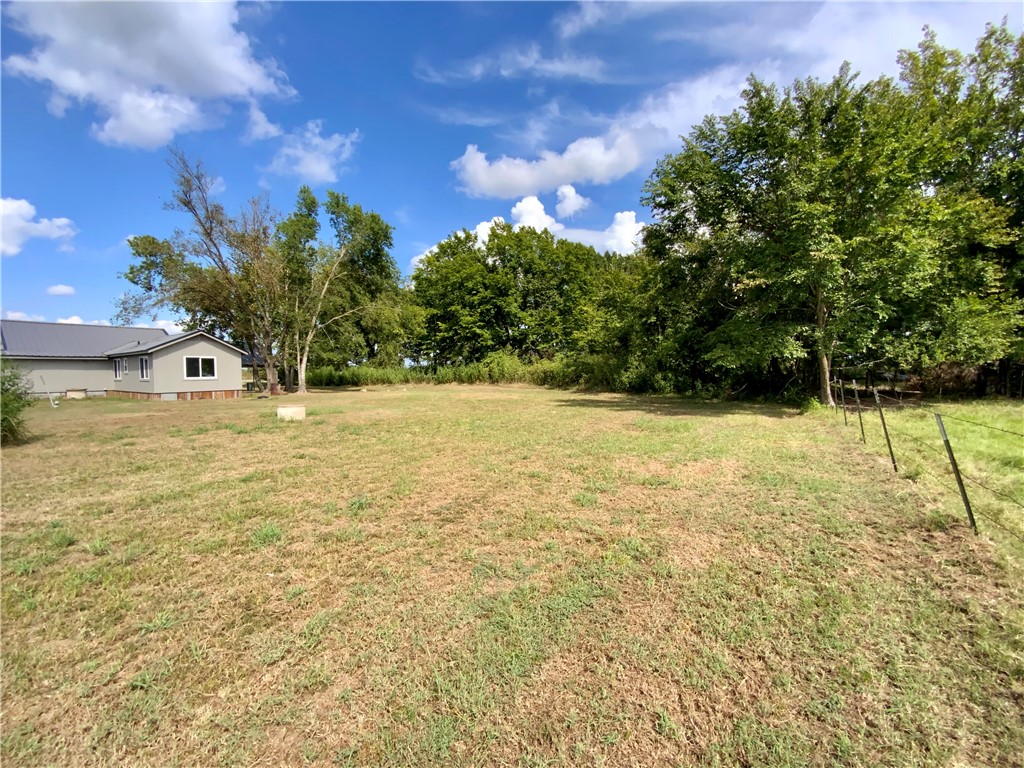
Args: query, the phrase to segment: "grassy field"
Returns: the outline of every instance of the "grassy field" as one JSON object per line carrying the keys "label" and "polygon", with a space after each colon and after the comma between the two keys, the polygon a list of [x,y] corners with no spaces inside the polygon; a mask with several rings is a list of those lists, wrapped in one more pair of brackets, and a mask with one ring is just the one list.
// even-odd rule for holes
{"label": "grassy field", "polygon": [[154,403],[98,400],[36,406],[29,417],[35,441],[3,452],[2,609],[2,758],[4,765],[354,765],[1008,766],[1024,764],[1024,633],[1020,571],[997,542],[970,534],[951,494],[916,477],[895,476],[873,444],[864,449],[834,415],[771,407],[559,392],[533,388],[412,386],[286,397],[310,408],[305,423],[278,422],[272,401]]}

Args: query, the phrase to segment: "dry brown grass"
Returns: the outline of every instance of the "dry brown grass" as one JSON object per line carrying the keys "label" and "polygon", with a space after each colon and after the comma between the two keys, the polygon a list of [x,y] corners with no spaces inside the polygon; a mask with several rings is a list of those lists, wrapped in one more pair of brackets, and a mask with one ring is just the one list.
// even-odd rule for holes
{"label": "dry brown grass", "polygon": [[934,531],[920,491],[822,421],[786,409],[554,392],[527,387],[390,387],[308,396],[305,423],[277,422],[272,400],[149,403],[94,400],[32,411],[33,442],[3,453],[3,762],[22,765],[422,765],[1014,765],[1024,752],[1019,578],[985,540],[968,536],[961,524]]}

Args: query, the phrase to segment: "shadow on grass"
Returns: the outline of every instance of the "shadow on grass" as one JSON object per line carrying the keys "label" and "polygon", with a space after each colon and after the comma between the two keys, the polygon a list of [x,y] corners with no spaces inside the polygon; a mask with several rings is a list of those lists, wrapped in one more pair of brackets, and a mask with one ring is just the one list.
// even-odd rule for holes
{"label": "shadow on grass", "polygon": [[736,414],[753,415],[771,418],[792,418],[800,415],[800,409],[777,404],[770,404],[727,401],[726,402],[694,400],[671,396],[642,396],[617,394],[613,395],[606,394],[601,396],[587,395],[578,398],[558,400],[555,404],[562,407],[588,408],[627,412],[635,412],[666,416],[722,417]]}

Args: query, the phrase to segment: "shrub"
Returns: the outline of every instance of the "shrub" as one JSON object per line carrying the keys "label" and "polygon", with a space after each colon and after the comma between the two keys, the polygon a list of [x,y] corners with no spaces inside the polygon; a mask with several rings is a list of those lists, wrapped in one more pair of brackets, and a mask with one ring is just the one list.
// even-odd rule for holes
{"label": "shrub", "polygon": [[515,355],[505,351],[491,353],[484,359],[483,364],[487,371],[487,376],[490,381],[496,383],[520,383],[529,380],[529,367]]}
{"label": "shrub", "polygon": [[2,425],[0,432],[0,443],[6,445],[24,441],[28,437],[24,422],[24,410],[35,403],[27,374],[6,360],[0,358],[0,421]]}

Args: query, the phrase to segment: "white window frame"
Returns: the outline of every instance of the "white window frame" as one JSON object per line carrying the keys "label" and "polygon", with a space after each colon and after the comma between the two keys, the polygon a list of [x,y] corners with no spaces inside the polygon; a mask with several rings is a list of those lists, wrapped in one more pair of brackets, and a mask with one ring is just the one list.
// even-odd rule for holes
{"label": "white window frame", "polygon": [[123,378],[123,373],[124,367],[122,358],[113,358],[113,372],[115,381],[121,381]]}
{"label": "white window frame", "polygon": [[[185,380],[203,380],[208,381],[217,380],[217,358],[214,356],[185,356],[183,359],[183,371]],[[199,360],[199,376],[189,376],[187,372],[188,367],[187,362],[190,358]],[[202,376],[202,360],[213,360],[213,376]]]}
{"label": "white window frame", "polygon": [[148,356],[139,356],[139,365],[140,381],[150,381],[150,360]]}

